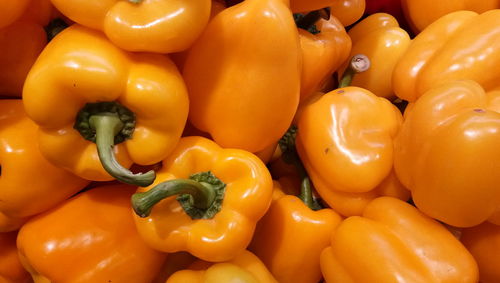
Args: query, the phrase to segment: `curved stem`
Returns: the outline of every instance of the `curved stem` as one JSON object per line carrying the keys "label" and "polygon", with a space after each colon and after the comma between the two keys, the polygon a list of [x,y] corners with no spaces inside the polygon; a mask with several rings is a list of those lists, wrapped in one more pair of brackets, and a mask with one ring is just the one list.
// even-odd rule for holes
{"label": "curved stem", "polygon": [[102,114],[92,115],[89,119],[90,127],[96,131],[96,142],[98,153],[101,163],[106,171],[112,176],[118,180],[125,183],[140,186],[148,186],[153,182],[156,176],[154,171],[149,171],[145,173],[141,173],[135,174],[130,171],[119,164],[114,155],[113,149],[115,144],[114,139],[116,135],[120,132],[124,125],[117,115],[112,113],[100,113]]}
{"label": "curved stem", "polygon": [[309,177],[308,178],[307,176],[302,179],[301,188],[301,192],[299,197],[310,209],[314,209],[314,202],[311,187]]}
{"label": "curved stem", "polygon": [[357,54],[352,57],[348,66],[344,72],[342,76],[341,80],[339,83],[339,88],[345,87],[350,85],[355,74],[363,72],[369,69],[370,67],[370,61],[368,57],[362,54]]}
{"label": "curved stem", "polygon": [[203,182],[199,182],[188,179],[177,179],[164,182],[157,185],[148,191],[140,193],[135,193],[132,197],[132,206],[136,214],[141,217],[145,217],[149,216],[154,205],[165,198],[175,195],[188,194],[192,196],[194,201],[193,206],[200,209],[207,209],[213,204],[216,198],[216,190],[211,186],[213,185]]}

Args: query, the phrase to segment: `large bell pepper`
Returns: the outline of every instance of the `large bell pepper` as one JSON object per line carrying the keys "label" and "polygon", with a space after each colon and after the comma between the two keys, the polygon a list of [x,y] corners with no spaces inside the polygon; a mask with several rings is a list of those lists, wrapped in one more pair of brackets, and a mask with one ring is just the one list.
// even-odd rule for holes
{"label": "large bell pepper", "polygon": [[500,15],[500,10],[492,10],[479,15],[470,11],[462,11],[451,13],[439,19],[429,26],[414,39],[395,67],[393,74],[393,88],[397,96],[405,100],[414,101],[429,89],[449,81],[461,79],[470,79],[478,82],[488,91],[499,87],[500,75],[495,71],[500,63],[500,26],[498,22]]}
{"label": "large bell pepper", "polygon": [[19,1],[4,0],[0,2],[0,96],[21,97],[23,84],[30,69],[36,59],[47,43],[47,37],[44,27],[49,23],[53,9],[49,0],[33,0],[29,1],[25,0]]}
{"label": "large bell pepper", "polygon": [[163,161],[162,167],[154,184],[146,188],[139,188],[137,193],[132,198],[137,228],[145,242],[155,249],[166,252],[186,251],[201,259],[214,262],[227,261],[246,249],[252,238],[257,221],[264,215],[270,205],[272,194],[272,179],[264,163],[254,155],[241,149],[223,149],[212,141],[201,137],[185,137],[180,140],[176,148],[168,158]]}
{"label": "large bell pepper", "polygon": [[375,282],[394,283],[401,282],[424,283],[474,283],[478,282],[478,272],[477,265],[472,256],[460,242],[443,226],[436,221],[428,217],[412,206],[400,200],[388,197],[374,199],[365,209],[362,216],[352,216],[343,221],[331,236],[331,246],[325,249],[321,255],[321,269],[327,283],[368,283]]}
{"label": "large bell pepper", "polygon": [[56,36],[44,50],[31,70],[25,83],[23,93],[24,106],[29,117],[41,127],[38,137],[42,154],[51,162],[89,180],[103,181],[115,178],[121,181],[144,186],[150,184],[154,178],[154,171],[144,174],[133,174],[125,168],[133,163],[148,165],[159,162],[172,151],[181,135],[187,118],[189,100],[183,80],[173,63],[165,56],[157,54],[133,53],[126,52],[116,47],[99,32],[77,25],[73,25]]}
{"label": "large bell pepper", "polygon": [[193,45],[184,66],[183,75],[189,91],[190,105],[189,118],[195,127],[210,134],[218,144],[224,147],[239,148],[254,152],[258,152],[278,141],[290,125],[299,102],[301,62],[301,57],[298,33],[292,16],[285,0],[246,0],[240,4],[227,8],[212,19],[202,35]]}
{"label": "large bell pepper", "polygon": [[0,233],[0,282],[5,283],[28,283],[30,278],[29,274],[24,268],[21,263],[18,255],[18,251],[16,245],[17,232],[10,232],[8,233]]}
{"label": "large bell pepper", "polygon": [[500,226],[487,222],[474,227],[462,229],[460,240],[473,256],[478,264],[480,277],[480,282],[485,283],[493,283],[500,282],[500,262],[498,259],[500,252]]}
{"label": "large bell pepper", "polygon": [[365,0],[290,0],[290,7],[293,13],[303,12],[307,12],[324,8],[329,7],[331,8],[332,15],[334,15],[344,26],[348,26],[354,23],[361,18],[364,12],[365,8]]}
{"label": "large bell pepper", "polygon": [[413,201],[420,210],[432,217],[451,225],[459,227],[469,227],[477,225],[500,213],[500,129],[500,91],[492,92],[488,94],[474,81],[463,80],[447,83],[430,90],[420,97],[415,103],[411,103],[405,114],[405,120],[395,142],[395,170],[400,180],[412,193]]}
{"label": "large bell pepper", "polygon": [[55,7],[66,16],[77,23],[95,29],[103,31],[114,44],[127,51],[165,53],[179,52],[188,48],[202,32],[208,22],[211,4],[210,0],[185,1],[181,0],[158,0],[154,1],[138,0],[123,1],[119,0],[51,0]]}
{"label": "large bell pepper", "polygon": [[256,256],[250,252],[245,250],[232,259],[226,262],[213,264],[200,261],[193,263],[189,269],[179,271],[173,274],[165,283],[183,283],[187,282],[192,283],[206,283],[227,282],[250,283],[276,283],[278,282],[269,271],[261,260]]}
{"label": "large bell pepper", "polygon": [[18,229],[27,218],[44,211],[67,199],[80,190],[89,182],[76,176],[49,163],[39,152],[37,140],[33,138],[37,132],[38,128],[25,114],[21,100],[0,100],[0,148],[1,173],[0,184],[0,231],[10,231]]}
{"label": "large bell pepper", "polygon": [[134,191],[134,187],[121,184],[119,185],[98,187],[82,193],[56,207],[33,218],[20,229],[17,240],[21,261],[36,282],[48,282],[73,283],[78,282],[149,283],[156,275],[164,262],[166,255],[148,247],[142,240],[135,227],[131,211],[130,198]]}

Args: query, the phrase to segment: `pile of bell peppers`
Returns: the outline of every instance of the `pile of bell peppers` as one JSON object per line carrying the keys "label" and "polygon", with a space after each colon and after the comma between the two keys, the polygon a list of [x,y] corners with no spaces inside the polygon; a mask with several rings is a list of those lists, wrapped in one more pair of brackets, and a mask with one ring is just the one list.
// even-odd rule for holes
{"label": "pile of bell peppers", "polygon": [[344,0],[104,0],[0,0],[0,283],[209,283],[216,282],[349,283],[394,282],[457,283],[500,283],[500,5],[496,1]]}

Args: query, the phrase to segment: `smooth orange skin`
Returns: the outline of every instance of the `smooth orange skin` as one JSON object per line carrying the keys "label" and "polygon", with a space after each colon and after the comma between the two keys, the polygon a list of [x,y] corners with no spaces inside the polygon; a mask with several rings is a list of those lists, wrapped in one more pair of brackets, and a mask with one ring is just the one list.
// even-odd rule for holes
{"label": "smooth orange skin", "polygon": [[5,27],[11,24],[17,20],[24,13],[31,1],[29,0],[20,0],[16,1],[8,0],[0,0],[0,29]]}
{"label": "smooth orange skin", "polygon": [[366,207],[362,216],[352,216],[343,221],[332,235],[331,240],[331,246],[323,250],[320,258],[322,271],[326,282],[352,283],[377,282],[451,283],[468,282],[473,283],[478,282],[478,272],[477,265],[472,256],[459,241],[443,226],[433,219],[428,217],[407,203],[390,197],[382,197],[374,200]]}
{"label": "smooth orange skin", "polygon": [[80,194],[53,209],[34,217],[22,227],[18,234],[17,243],[22,263],[32,275],[35,281],[44,279],[50,282],[111,282],[121,283],[133,282],[142,283],[151,282],[161,267],[166,255],[150,248],[144,243],[137,232],[132,216],[130,198],[135,189],[131,186],[121,185],[97,187]]}
{"label": "smooth orange skin", "polygon": [[132,138],[113,147],[118,161],[123,167],[129,167],[132,162],[143,165],[149,165],[159,162],[173,150],[182,133],[187,117],[189,100],[183,80],[176,67],[165,55],[125,52],[112,44],[99,32],[77,25],[73,25],[62,32],[51,41],[44,50],[31,70],[25,83],[23,93],[23,101],[28,116],[40,126],[39,137],[40,151],[52,163],[88,180],[103,181],[114,179],[104,170],[99,160],[95,144],[84,139],[73,127],[77,113],[87,103],[106,101],[117,101],[135,113],[136,125]]}
{"label": "smooth orange skin", "polygon": [[300,93],[301,56],[298,32],[291,13],[284,0],[246,0],[219,13],[210,22],[202,35],[193,45],[184,66],[183,75],[187,85],[191,102],[189,114],[189,119],[195,127],[210,134],[218,144],[224,147],[239,148],[252,152],[258,152],[278,141],[286,131],[290,125],[298,105]]}
{"label": "smooth orange skin", "polygon": [[[349,58],[357,54],[364,54],[370,59],[370,68],[366,71],[355,75],[350,85],[364,88],[381,97],[390,98],[394,97],[394,93],[392,89],[392,73],[396,64],[410,44],[411,40],[407,32],[398,26],[397,20],[393,16],[383,13],[377,13],[371,15],[364,19],[349,30],[349,34],[352,40],[352,47]],[[345,62],[338,72],[339,80],[347,67],[348,62]]]}
{"label": "smooth orange skin", "polygon": [[500,114],[497,109],[490,109],[488,96],[476,82],[464,80],[444,84],[428,91],[415,102],[404,122],[395,142],[395,159],[394,164],[397,175],[403,184],[412,191],[412,197],[417,207],[423,212],[432,217],[450,225],[460,227],[469,227],[477,225],[486,220],[500,209],[500,177],[498,173],[500,169],[500,147]]}
{"label": "smooth orange skin", "polygon": [[500,281],[500,263],[498,260],[498,256],[500,253],[500,226],[486,222],[474,227],[463,229],[460,240],[473,256],[478,264],[480,277],[480,282],[485,283],[494,283]]}
{"label": "smooth orange skin", "polygon": [[331,12],[344,26],[348,26],[354,23],[363,16],[365,8],[365,0],[290,0],[290,7],[293,13],[307,12],[320,9],[327,7],[331,7]]}
{"label": "smooth orange skin", "polygon": [[173,274],[165,283],[182,283],[186,282],[193,283],[212,283],[227,282],[250,283],[276,283],[278,282],[269,271],[261,260],[255,255],[249,251],[245,250],[232,259],[226,262],[213,264],[207,262],[201,261],[194,262],[189,269],[179,271]]}
{"label": "smooth orange skin", "polygon": [[483,0],[479,1],[475,0],[445,0],[441,1],[425,0],[416,1],[406,0],[401,0],[401,4],[405,17],[413,31],[417,34],[444,15],[461,10],[467,10],[482,13],[494,9],[500,8],[500,1],[496,0]]}
{"label": "smooth orange skin", "polygon": [[79,178],[68,172],[49,163],[39,152],[37,140],[33,138],[39,129],[25,114],[21,100],[0,100],[0,146],[1,173],[0,184],[0,218],[0,232],[12,231],[18,229],[27,218],[44,211],[67,199],[87,185],[88,181]]}
{"label": "smooth orange skin", "polygon": [[259,158],[248,152],[237,149],[223,149],[212,141],[201,137],[185,137],[180,140],[176,148],[168,158],[163,161],[163,166],[157,173],[157,178],[151,186],[144,188],[139,188],[138,192],[147,191],[159,183],[167,180],[179,178],[186,178],[195,173],[210,171],[217,177],[226,184],[226,190],[221,210],[211,219],[202,219],[194,220],[184,212],[175,196],[164,199],[154,206],[149,217],[141,218],[135,215],[135,220],[138,230],[145,242],[153,248],[166,252],[186,251],[203,260],[214,262],[220,262],[232,259],[246,248],[250,242],[257,222],[266,212],[270,204],[272,196],[272,179],[266,167]]}
{"label": "smooth orange skin", "polygon": [[249,250],[255,253],[266,265],[279,282],[314,283],[319,282],[322,277],[319,260],[320,252],[329,245],[331,235],[335,228],[341,221],[341,217],[331,209],[323,209],[315,211],[306,206],[298,197],[291,195],[284,195],[279,189],[275,189],[282,193],[275,193],[276,196],[265,216],[259,221]]}
{"label": "smooth orange skin", "polygon": [[491,10],[480,15],[471,11],[458,11],[444,16],[430,25],[415,38],[394,68],[392,81],[394,91],[399,98],[412,102],[416,100],[424,93],[432,88],[453,80],[469,79],[478,82],[487,92],[499,87],[500,76],[494,71],[500,63],[500,45],[498,41],[500,30],[498,23],[500,16],[500,10]]}
{"label": "smooth orange skin", "polygon": [[321,88],[326,81],[333,73],[348,57],[351,46],[351,40],[345,30],[343,25],[331,14],[329,20],[321,19],[315,24],[320,33],[314,34],[299,28],[299,35],[302,54],[302,66],[300,98],[301,102],[309,96]]}
{"label": "smooth orange skin", "polygon": [[0,233],[0,282],[5,283],[28,283],[30,278],[29,273],[25,270],[20,261],[16,245],[17,232],[10,232],[8,233]]}
{"label": "smooth orange skin", "polygon": [[103,31],[114,44],[127,51],[165,53],[179,52],[188,48],[202,32],[208,22],[211,5],[211,0],[184,1],[180,0],[143,0],[138,5],[128,1],[110,0],[51,0],[55,7],[66,16],[75,22],[85,26]]}

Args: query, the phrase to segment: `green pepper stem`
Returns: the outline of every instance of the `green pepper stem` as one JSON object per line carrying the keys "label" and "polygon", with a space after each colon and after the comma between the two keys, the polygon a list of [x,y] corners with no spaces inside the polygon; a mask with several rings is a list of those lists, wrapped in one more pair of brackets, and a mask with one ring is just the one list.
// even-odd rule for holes
{"label": "green pepper stem", "polygon": [[193,206],[200,209],[207,209],[214,203],[217,193],[212,185],[204,182],[200,182],[188,179],[174,179],[159,184],[146,192],[136,193],[132,196],[132,206],[136,214],[141,217],[145,217],[149,216],[154,205],[164,199],[171,196],[176,195],[188,194],[192,196],[194,201]]}
{"label": "green pepper stem", "polygon": [[109,174],[120,181],[128,184],[140,186],[148,186],[153,182],[156,176],[154,171],[149,171],[145,173],[141,173],[135,174],[130,171],[119,164],[114,155],[113,149],[114,147],[114,137],[120,132],[124,125],[117,115],[112,113],[103,113],[99,114],[93,115],[89,118],[90,127],[96,131],[96,143],[99,157],[102,165]]}
{"label": "green pepper stem", "polygon": [[142,0],[130,0],[128,1],[134,4],[138,4],[142,2]]}
{"label": "green pepper stem", "polygon": [[299,196],[299,197],[310,209],[314,209],[314,203],[309,177],[307,177],[307,176],[303,178],[301,184],[301,192]]}
{"label": "green pepper stem", "polygon": [[368,57],[362,54],[357,54],[352,57],[348,66],[344,72],[342,76],[341,80],[339,83],[339,88],[341,88],[349,86],[352,82],[354,76],[358,73],[364,72],[370,68],[370,61]]}

